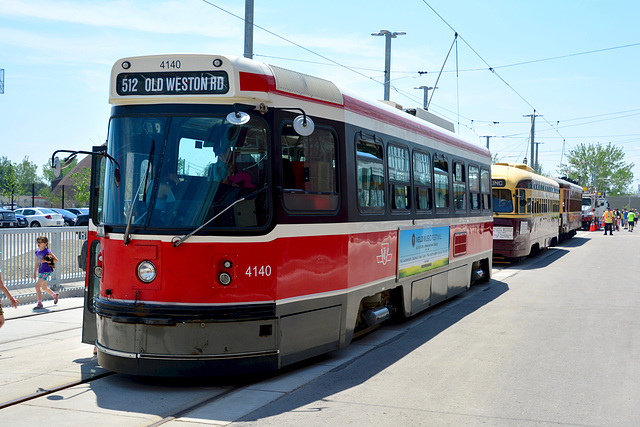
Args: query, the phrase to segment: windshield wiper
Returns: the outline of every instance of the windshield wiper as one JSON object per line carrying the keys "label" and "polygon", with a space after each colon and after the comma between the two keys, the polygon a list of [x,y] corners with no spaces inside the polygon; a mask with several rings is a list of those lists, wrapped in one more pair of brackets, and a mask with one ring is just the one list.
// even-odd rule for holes
{"label": "windshield wiper", "polygon": [[173,243],[173,247],[177,247],[181,244],[187,239],[205,227],[225,212],[236,204],[245,200],[247,200],[257,196],[261,192],[267,188],[267,184],[261,188],[241,198],[234,201],[213,217],[197,228],[188,234]]}
{"label": "windshield wiper", "polygon": [[[149,172],[151,168],[151,160],[153,156],[155,145],[155,140],[152,140],[151,148],[149,154],[145,175],[143,180],[141,180],[139,186],[133,199],[129,214],[125,231],[124,236],[124,243],[126,247],[131,241],[130,234],[131,225],[134,209],[141,189],[148,181]],[[146,184],[145,187],[146,190]]]}

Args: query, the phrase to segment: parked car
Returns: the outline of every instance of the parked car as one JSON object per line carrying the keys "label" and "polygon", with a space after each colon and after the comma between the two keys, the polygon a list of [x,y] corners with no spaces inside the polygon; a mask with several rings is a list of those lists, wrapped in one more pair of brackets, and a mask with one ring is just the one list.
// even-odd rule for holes
{"label": "parked car", "polygon": [[62,215],[63,217],[64,222],[66,226],[74,226],[76,223],[77,218],[77,214],[73,213],[70,211],[66,209],[54,208],[50,209]]}
{"label": "parked car", "polygon": [[88,214],[81,214],[77,216],[77,220],[75,224],[77,226],[88,226],[88,222],[89,216]]}
{"label": "parked car", "polygon": [[18,221],[14,212],[0,207],[0,227],[5,228],[13,228],[19,226]]}
{"label": "parked car", "polygon": [[64,226],[64,220],[62,215],[48,208],[37,208],[33,207],[31,208],[25,208],[17,209],[15,213],[26,216],[30,227],[38,227],[42,226],[46,227],[55,226]]}
{"label": "parked car", "polygon": [[67,208],[65,209],[77,215],[88,215],[89,213],[89,208]]}
{"label": "parked car", "polygon": [[27,227],[28,227],[29,224],[27,218],[23,215],[15,213],[18,223],[18,227],[22,228]]}

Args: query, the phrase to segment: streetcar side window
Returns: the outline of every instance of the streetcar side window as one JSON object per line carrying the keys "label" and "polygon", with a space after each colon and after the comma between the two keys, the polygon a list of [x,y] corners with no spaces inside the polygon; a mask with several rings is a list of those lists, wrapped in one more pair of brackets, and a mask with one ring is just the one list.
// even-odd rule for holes
{"label": "streetcar side window", "polygon": [[416,209],[419,211],[432,211],[432,189],[431,166],[430,154],[417,151],[414,151],[413,156],[413,181],[415,189]]}
{"label": "streetcar side window", "polygon": [[369,141],[357,140],[356,167],[358,191],[358,202],[360,207],[368,211],[380,211],[385,207],[385,203],[384,167],[383,160],[383,148],[380,144]]}
{"label": "streetcar side window", "polygon": [[527,206],[526,191],[527,190],[521,189],[517,191],[517,198],[516,202],[518,206],[517,211],[522,214],[526,213]]}
{"label": "streetcar side window", "polygon": [[393,210],[408,210],[410,207],[410,175],[409,152],[407,148],[389,144],[387,151],[387,166],[390,185],[390,189],[392,196],[391,204]]}
{"label": "streetcar side window", "polygon": [[485,168],[481,168],[481,177],[480,184],[481,182],[482,204],[482,209],[490,211],[492,210],[491,188],[490,179],[490,173],[489,169]]}
{"label": "streetcar side window", "polygon": [[470,195],[470,208],[473,210],[480,210],[481,206],[480,199],[480,176],[479,167],[471,165],[468,168],[469,191]]}
{"label": "streetcar side window", "polygon": [[506,189],[493,189],[492,192],[493,204],[493,208],[494,212],[499,213],[513,213],[513,204],[512,200],[511,191]]}
{"label": "streetcar side window", "polygon": [[453,178],[454,200],[454,207],[455,211],[462,211],[466,210],[466,186],[465,167],[463,163],[453,161]]}
{"label": "streetcar side window", "polygon": [[335,211],[338,207],[339,201],[337,185],[336,137],[332,129],[318,126],[310,136],[302,136],[296,133],[291,124],[285,124],[281,131],[281,145],[282,149],[281,160],[281,180],[283,188],[283,200],[285,208],[289,210],[314,211],[323,210]]}
{"label": "streetcar side window", "polygon": [[447,160],[443,158],[434,158],[434,173],[435,195],[435,200],[436,208],[441,211],[448,210],[450,205],[449,196],[449,169]]}

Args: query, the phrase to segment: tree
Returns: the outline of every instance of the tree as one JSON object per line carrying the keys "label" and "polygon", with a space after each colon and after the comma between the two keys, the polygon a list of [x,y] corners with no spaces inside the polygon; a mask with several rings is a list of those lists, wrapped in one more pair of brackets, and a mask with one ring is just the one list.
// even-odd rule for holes
{"label": "tree", "polygon": [[31,192],[33,184],[42,184],[42,179],[37,174],[37,165],[34,163],[29,161],[27,156],[25,156],[22,162],[15,165],[16,177],[20,186],[21,192],[24,194]]}
{"label": "tree", "polygon": [[74,192],[76,200],[83,206],[87,206],[89,202],[90,196],[90,185],[91,173],[90,169],[85,167],[78,173],[73,173],[69,176],[71,176],[75,183]]}
{"label": "tree", "polygon": [[62,169],[59,177],[57,178],[54,176],[50,161],[46,162],[42,167],[43,171],[43,177],[46,182],[51,186],[51,182],[57,179],[62,178],[68,174],[76,165],[78,162],[77,158],[74,158],[69,165]]}
{"label": "tree", "polygon": [[624,195],[629,194],[628,188],[633,180],[632,168],[636,165],[624,161],[625,154],[622,149],[610,143],[605,146],[598,143],[589,145],[581,144],[569,152],[567,164],[560,165],[558,171],[569,178],[578,182],[583,186],[595,186],[597,191],[612,195]]}
{"label": "tree", "polygon": [[2,196],[10,198],[11,207],[14,207],[15,198],[20,194],[20,186],[16,174],[15,166],[5,157],[0,158],[0,189]]}

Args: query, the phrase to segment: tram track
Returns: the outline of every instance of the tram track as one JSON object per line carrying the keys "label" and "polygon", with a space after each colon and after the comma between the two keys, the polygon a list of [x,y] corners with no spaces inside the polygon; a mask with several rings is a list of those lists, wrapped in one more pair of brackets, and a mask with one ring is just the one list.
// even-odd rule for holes
{"label": "tram track", "polygon": [[1,403],[0,404],[0,410],[24,403],[28,402],[47,395],[65,390],[79,385],[84,384],[110,376],[116,374],[113,372],[105,372],[91,377],[71,382],[45,390],[38,390],[37,392],[33,393]]}
{"label": "tram track", "polygon": [[74,310],[82,310],[84,306],[80,306],[78,307],[62,308],[58,309],[38,312],[31,313],[23,315],[16,316],[9,318],[5,319],[6,322],[9,322],[15,320],[27,318],[32,317],[59,312]]}
{"label": "tram track", "polygon": [[209,397],[202,400],[185,408],[181,409],[174,414],[165,417],[161,420],[149,425],[148,427],[157,427],[179,419],[191,412],[213,403],[227,396],[258,383],[253,381],[253,383],[235,387],[232,387],[228,390],[214,396]]}

